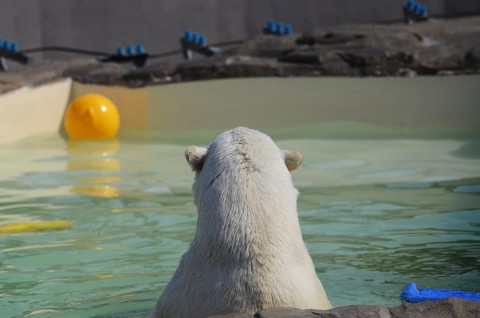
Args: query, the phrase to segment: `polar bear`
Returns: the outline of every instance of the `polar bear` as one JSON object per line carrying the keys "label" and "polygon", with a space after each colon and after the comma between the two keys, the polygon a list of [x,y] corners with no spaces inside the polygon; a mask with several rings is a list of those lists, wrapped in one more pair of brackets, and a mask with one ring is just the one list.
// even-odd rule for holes
{"label": "polar bear", "polygon": [[330,309],[331,305],[316,274],[312,260],[303,241],[298,219],[296,204],[298,192],[293,186],[290,171],[296,170],[303,161],[301,152],[280,150],[270,137],[256,130],[240,127],[220,134],[207,148],[192,146],[185,151],[186,158],[196,175],[193,187],[194,198],[198,213],[198,218],[195,236],[187,251],[183,256],[177,269],[158,301],[152,317],[208,317],[214,315],[243,312],[252,314],[264,308],[277,307],[294,307],[304,309]]}

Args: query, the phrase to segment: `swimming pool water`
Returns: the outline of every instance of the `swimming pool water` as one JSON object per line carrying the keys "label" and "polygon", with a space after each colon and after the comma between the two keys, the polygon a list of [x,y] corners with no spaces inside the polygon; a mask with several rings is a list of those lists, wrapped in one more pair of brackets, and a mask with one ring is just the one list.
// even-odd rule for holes
{"label": "swimming pool water", "polygon": [[[0,235],[0,306],[3,317],[147,317],[193,236],[196,223],[196,209],[192,202],[191,189],[193,174],[182,156],[188,141],[125,138],[104,142],[67,142],[54,134],[32,138],[0,147],[0,226],[20,222],[70,220],[73,228],[64,230]],[[298,204],[299,216],[305,241],[312,256],[319,276],[334,306],[364,303],[391,306],[400,305],[399,294],[404,284],[414,281],[420,287],[480,291],[480,154],[478,142],[470,140],[422,139],[339,139],[299,138],[276,140],[284,149],[298,149],[305,154],[305,162],[292,176],[300,192]],[[216,135],[204,137],[204,145]]]}

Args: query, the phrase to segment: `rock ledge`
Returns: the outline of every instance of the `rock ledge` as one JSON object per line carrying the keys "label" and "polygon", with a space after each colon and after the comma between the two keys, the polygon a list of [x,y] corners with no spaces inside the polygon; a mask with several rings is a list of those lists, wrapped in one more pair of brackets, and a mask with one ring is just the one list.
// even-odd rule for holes
{"label": "rock ledge", "polygon": [[311,317],[322,318],[480,318],[480,302],[477,302],[454,298],[449,299],[413,304],[405,303],[397,307],[389,308],[381,306],[367,305],[356,305],[339,307],[329,310],[303,310],[292,308],[274,308],[262,310],[254,315],[242,314],[234,314],[214,316],[216,318],[307,318]]}
{"label": "rock ledge", "polygon": [[78,82],[84,83],[138,87],[188,81],[239,77],[298,76],[401,76],[434,75],[480,74],[480,17],[467,17],[454,19],[434,21],[409,25],[403,24],[381,25],[370,24],[358,25],[346,25],[318,28],[309,33],[280,37],[273,35],[261,35],[248,39],[237,45],[224,49],[221,55],[209,58],[196,57],[193,61],[151,60],[146,67],[136,68],[129,64],[119,64],[91,59],[60,60],[22,67],[18,72],[0,73],[0,93],[16,89],[23,86],[33,86],[65,77],[69,77]]}

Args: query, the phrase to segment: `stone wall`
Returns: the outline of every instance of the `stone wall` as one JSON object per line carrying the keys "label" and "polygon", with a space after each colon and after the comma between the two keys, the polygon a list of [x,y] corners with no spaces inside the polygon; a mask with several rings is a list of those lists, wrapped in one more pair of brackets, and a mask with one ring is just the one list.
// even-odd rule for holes
{"label": "stone wall", "polygon": [[[22,48],[56,45],[113,52],[119,46],[142,42],[149,52],[160,52],[178,48],[179,44],[178,39],[185,29],[190,28],[205,35],[210,43],[250,37],[260,32],[268,19],[276,19],[292,24],[295,32],[306,32],[314,27],[335,24],[392,21],[401,19],[403,0],[296,0],[228,0],[205,0],[201,1],[189,0],[178,1],[132,0],[2,0],[0,11],[0,38],[18,42]],[[422,0],[423,4],[427,5],[432,15],[438,16],[480,13],[480,1],[464,0]],[[65,53],[43,53],[48,57],[65,57]],[[34,56],[41,59],[41,53]]]}

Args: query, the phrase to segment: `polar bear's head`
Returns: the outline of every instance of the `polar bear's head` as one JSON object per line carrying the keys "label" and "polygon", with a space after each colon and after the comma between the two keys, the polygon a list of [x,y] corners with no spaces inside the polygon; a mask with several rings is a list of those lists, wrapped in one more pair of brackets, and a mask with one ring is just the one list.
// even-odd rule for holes
{"label": "polar bear's head", "polygon": [[[197,206],[201,209],[202,202],[209,205],[220,200],[226,202],[252,201],[251,196],[255,193],[261,194],[265,197],[275,197],[277,201],[280,196],[289,197],[289,201],[295,200],[297,192],[292,183],[290,172],[296,170],[303,161],[303,156],[300,152],[293,150],[281,150],[270,137],[258,131],[242,127],[238,127],[220,135],[206,148],[192,146],[187,148],[185,152],[186,159],[196,174],[196,179],[193,189]],[[223,206],[224,210],[232,207]],[[293,194],[295,198],[291,198]]]}
{"label": "polar bear's head", "polygon": [[299,151],[293,150],[280,150],[270,137],[258,131],[243,127],[239,127],[232,130],[224,132],[213,141],[208,148],[193,146],[188,147],[185,152],[186,159],[193,171],[198,173],[202,171],[207,160],[214,161],[221,159],[222,162],[230,161],[230,164],[240,164],[241,167],[255,169],[265,165],[268,166],[277,163],[279,158],[281,158],[289,172],[296,170],[303,163],[303,156]]}

